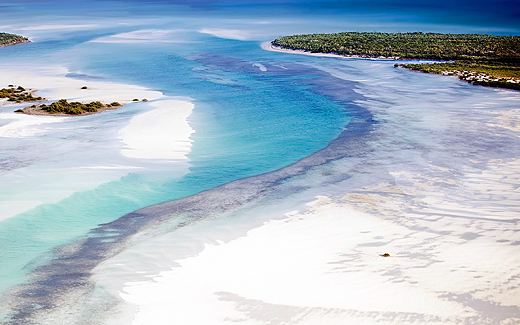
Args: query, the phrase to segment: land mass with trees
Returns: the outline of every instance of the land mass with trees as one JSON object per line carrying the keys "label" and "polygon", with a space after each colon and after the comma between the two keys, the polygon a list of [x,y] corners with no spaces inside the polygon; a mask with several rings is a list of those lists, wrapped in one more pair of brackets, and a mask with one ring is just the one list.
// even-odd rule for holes
{"label": "land mass with trees", "polygon": [[33,105],[14,111],[18,113],[23,113],[31,115],[50,115],[54,116],[59,115],[88,115],[105,111],[118,109],[124,105],[117,102],[113,102],[109,104],[104,104],[99,101],[93,101],[89,103],[73,102],[69,102],[65,99],[61,99],[48,105],[46,104]]}
{"label": "land mass with trees", "polygon": [[20,35],[5,33],[1,32],[3,33],[0,33],[0,47],[10,46],[13,45],[30,42],[30,40],[26,37]]}
{"label": "land mass with trees", "polygon": [[32,92],[27,90],[21,86],[16,87],[16,89],[14,85],[9,85],[8,88],[4,88],[0,89],[0,99],[6,98],[10,102],[14,102],[19,103],[24,102],[28,102],[44,100],[44,98],[40,97],[33,97]]}
{"label": "land mass with trees", "polygon": [[394,66],[429,73],[458,76],[461,80],[477,85],[496,87],[520,90],[520,36],[496,36],[476,34],[448,34],[415,32],[411,33],[350,32],[329,34],[313,34],[286,36],[278,38],[271,42],[272,46],[285,49],[307,51],[313,53],[328,53],[346,56],[368,58],[379,58],[401,60],[415,59],[445,61],[439,62],[398,64]]}
{"label": "land mass with trees", "polygon": [[[104,104],[99,101],[93,101],[89,103],[73,102],[69,102],[65,99],[61,99],[50,104],[36,104],[14,111],[17,113],[23,113],[31,115],[87,115],[120,108],[125,105],[115,101],[108,104]],[[27,90],[21,86],[16,87],[13,85],[9,85],[8,88],[4,88],[0,89],[0,99],[7,99],[7,102],[21,103],[24,102],[36,102],[45,100],[45,98],[39,97],[34,97],[31,90]],[[86,90],[86,87],[81,88]]]}

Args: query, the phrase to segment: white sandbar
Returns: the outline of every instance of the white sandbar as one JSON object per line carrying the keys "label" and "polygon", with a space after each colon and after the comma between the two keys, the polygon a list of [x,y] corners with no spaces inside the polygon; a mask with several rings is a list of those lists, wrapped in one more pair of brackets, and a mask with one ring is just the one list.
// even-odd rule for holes
{"label": "white sandbar", "polygon": [[124,156],[132,158],[151,159],[186,160],[186,156],[191,150],[191,143],[190,136],[194,131],[189,125],[187,120],[193,110],[194,106],[191,102],[178,100],[165,100],[153,103],[149,104],[157,108],[134,117],[127,126],[120,130],[119,137],[125,145],[121,152]]}
{"label": "white sandbar", "polygon": [[[48,165],[45,160],[41,161],[35,160],[34,165],[4,171],[0,176],[0,183],[3,187],[2,194],[3,198],[0,202],[0,221],[11,217],[45,203],[55,203],[78,191],[91,190],[104,183],[127,175],[129,171],[141,167],[130,165],[126,162],[114,161],[82,161],[84,165],[68,165],[57,168]],[[55,101],[61,99],[86,102],[97,100],[107,103],[117,101],[124,104],[133,102],[133,98],[154,100],[163,97],[162,93],[138,86],[101,81],[81,80],[65,76],[70,72],[65,68],[57,66],[48,66],[12,70],[7,67],[0,67],[0,89],[9,85],[21,86],[30,91],[35,91],[34,96],[40,96],[49,101]],[[28,140],[39,137],[55,130],[59,130],[62,123],[71,119],[80,119],[84,117],[44,116],[25,115],[13,112],[14,108],[9,107],[15,105],[5,99],[0,101],[0,141],[4,138],[24,138]],[[95,148],[91,148],[91,158],[97,158],[96,154],[105,149],[107,142]],[[31,102],[16,105],[17,109],[22,105],[31,106]],[[118,139],[114,138],[110,140],[116,143]],[[80,89],[85,85],[88,89]],[[57,142],[59,146],[65,142]],[[114,150],[120,149],[114,145]],[[34,155],[38,155],[37,149]]]}

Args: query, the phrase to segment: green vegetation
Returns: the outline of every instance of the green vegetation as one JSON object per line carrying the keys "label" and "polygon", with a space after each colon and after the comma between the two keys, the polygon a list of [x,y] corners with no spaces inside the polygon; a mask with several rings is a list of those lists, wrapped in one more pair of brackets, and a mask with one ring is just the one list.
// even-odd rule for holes
{"label": "green vegetation", "polygon": [[11,34],[5,33],[0,33],[0,47],[5,46],[14,45],[16,44],[29,42],[29,39],[20,35]]}
{"label": "green vegetation", "polygon": [[415,33],[373,33],[345,32],[347,33],[298,35],[282,37],[272,41],[272,45],[287,49],[308,51],[314,53],[332,53],[342,55],[373,58],[412,59],[442,60],[455,62],[411,64],[397,64],[396,67],[402,67],[423,72],[457,76],[462,80],[478,85],[515,89],[520,89],[520,36],[495,36],[475,34],[461,34]]}
{"label": "green vegetation", "polygon": [[[44,112],[51,114],[56,114],[61,113],[75,115],[79,115],[87,113],[94,113],[101,109],[105,110],[123,106],[123,105],[115,101],[109,104],[105,105],[99,101],[95,101],[85,104],[78,102],[69,102],[65,99],[62,99],[49,105],[44,104],[38,105],[33,105],[14,111],[18,113],[37,114]],[[45,100],[43,97],[33,97],[31,93],[21,86],[16,87],[13,85],[9,85],[9,88],[4,88],[0,89],[0,98],[8,98],[8,101],[19,103],[23,102],[40,101]]]}
{"label": "green vegetation", "polygon": [[8,101],[19,103],[23,102],[38,101],[43,100],[43,98],[41,97],[33,97],[31,93],[27,91],[26,90],[26,89],[20,86],[16,88],[13,87],[15,86],[10,85],[10,88],[4,88],[0,89],[0,98],[8,98]]}
{"label": "green vegetation", "polygon": [[343,55],[353,55],[369,57],[383,57],[409,59],[455,60],[473,58],[518,58],[520,54],[520,36],[495,36],[475,34],[449,34],[427,33],[389,33],[367,32],[346,32],[333,34],[315,34],[286,36],[273,40],[272,44],[283,48],[304,50],[314,53],[333,53]]}
{"label": "green vegetation", "polygon": [[99,107],[100,108],[105,106],[101,102],[97,101],[85,104],[78,102],[69,102],[65,99],[60,99],[60,100],[49,105],[41,104],[41,109],[47,112],[52,114],[61,113],[77,115],[82,114],[88,112],[97,112]]}
{"label": "green vegetation", "polygon": [[[56,114],[61,113],[75,115],[79,115],[87,113],[94,113],[101,109],[105,110],[124,106],[116,101],[109,104],[105,105],[99,101],[95,101],[85,104],[78,102],[69,102],[65,99],[62,99],[49,105],[44,104],[38,105],[33,105],[14,111],[18,113],[37,114],[40,112],[45,112],[51,114]],[[8,101],[19,103],[23,102],[40,101],[45,100],[43,97],[33,97],[31,93],[21,86],[16,87],[13,85],[9,85],[9,88],[4,88],[0,89],[0,98],[8,98]]]}
{"label": "green vegetation", "polygon": [[108,108],[120,106],[122,105],[117,102],[114,102],[105,106],[105,105],[98,101],[94,101],[86,104],[79,102],[69,102],[65,99],[60,99],[60,100],[49,105],[44,105],[46,104],[38,105],[40,109],[51,114],[63,113],[67,114],[76,115],[81,115],[81,114],[98,112],[98,109],[104,108],[104,107]]}
{"label": "green vegetation", "polygon": [[475,60],[473,61],[463,60],[445,63],[432,63],[406,64],[396,65],[412,70],[420,71],[428,73],[456,76],[461,80],[471,83],[475,85],[479,85],[520,90],[520,64],[508,64],[495,60]]}

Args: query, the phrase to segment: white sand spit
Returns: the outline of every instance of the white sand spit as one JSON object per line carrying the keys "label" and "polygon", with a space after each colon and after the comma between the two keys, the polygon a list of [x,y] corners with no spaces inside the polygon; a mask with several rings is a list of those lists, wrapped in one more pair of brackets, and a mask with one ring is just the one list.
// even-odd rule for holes
{"label": "white sand spit", "polygon": [[351,58],[357,58],[357,59],[361,58],[369,60],[383,60],[387,61],[389,60],[393,60],[396,58],[391,58],[379,57],[381,58],[364,57],[360,55],[344,55],[329,53],[313,53],[308,51],[287,49],[274,45],[270,42],[265,42],[261,44],[261,48],[268,51],[284,53],[297,54],[312,56],[317,57],[340,58],[346,59]]}
{"label": "white sand spit", "polygon": [[327,53],[312,53],[307,51],[301,50],[296,50],[286,49],[276,46],[272,45],[271,42],[265,42],[261,44],[262,49],[269,51],[276,52],[284,53],[297,54],[312,56],[317,57],[341,58],[352,58],[352,57],[356,58],[359,56],[347,56],[335,54]]}
{"label": "white sand spit", "polygon": [[186,156],[191,150],[191,143],[190,136],[194,131],[187,122],[187,120],[194,106],[191,102],[176,100],[166,100],[149,104],[156,108],[156,109],[139,115],[133,118],[128,125],[120,131],[119,136],[125,146],[121,151],[124,156],[132,158],[155,159],[182,160],[187,160]]}

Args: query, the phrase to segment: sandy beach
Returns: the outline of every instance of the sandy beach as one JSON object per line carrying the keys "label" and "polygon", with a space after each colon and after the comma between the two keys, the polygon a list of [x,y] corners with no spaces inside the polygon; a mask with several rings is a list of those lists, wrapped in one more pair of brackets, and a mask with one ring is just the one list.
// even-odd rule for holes
{"label": "sandy beach", "polygon": [[[335,197],[319,196],[302,210],[286,213],[282,218],[269,221],[248,231],[246,235],[226,242],[218,240],[223,234],[213,233],[199,254],[177,260],[171,270],[137,283],[127,283],[120,295],[125,300],[136,306],[139,311],[131,324],[209,323],[214,324],[229,324],[239,321],[249,324],[264,324],[275,319],[281,323],[316,324],[455,324],[466,323],[495,324],[514,324],[519,317],[520,289],[515,284],[520,272],[518,250],[520,238],[516,230],[520,196],[515,186],[519,180],[520,160],[490,162],[487,171],[479,175],[469,172],[460,178],[441,181],[457,183],[448,191],[434,185],[439,179],[401,172],[395,174],[396,180],[411,181],[410,186],[383,184]],[[481,193],[493,193],[494,200],[489,201]],[[180,306],[174,310],[166,306]]]}
{"label": "sandy beach", "polygon": [[151,159],[187,160],[186,154],[190,152],[191,148],[191,143],[190,136],[194,131],[190,126],[187,121],[194,107],[191,102],[178,100],[163,100],[151,104],[153,110],[139,115],[133,118],[127,126],[120,130],[119,137],[124,144],[124,148],[120,151],[124,156],[132,158]]}
{"label": "sandy beach", "polygon": [[[5,88],[9,85],[22,86],[25,88],[34,90],[36,95],[45,98],[50,101],[55,101],[61,99],[66,99],[70,101],[75,101],[86,102],[98,100],[105,103],[116,101],[126,104],[132,102],[134,98],[153,100],[163,96],[160,92],[149,90],[143,87],[116,83],[90,80],[82,80],[74,78],[66,77],[70,72],[65,68],[57,66],[47,66],[31,71],[2,69],[2,74],[0,77],[0,85]],[[12,105],[6,99],[0,105]],[[87,85],[87,89],[81,88]],[[26,103],[29,106],[33,103]]]}
{"label": "sandy beach", "polygon": [[265,42],[261,44],[261,48],[265,50],[270,51],[284,53],[291,53],[296,54],[307,55],[317,57],[341,58],[367,59],[372,60],[396,60],[400,58],[386,57],[380,57],[376,58],[372,57],[367,57],[356,55],[343,55],[328,53],[313,53],[308,51],[287,49],[274,45],[270,42]]}
{"label": "sandy beach", "polygon": [[0,48],[3,47],[5,47],[17,45],[26,43],[30,43],[32,41],[28,40],[23,40],[25,41],[21,41],[7,44],[0,44]]}

